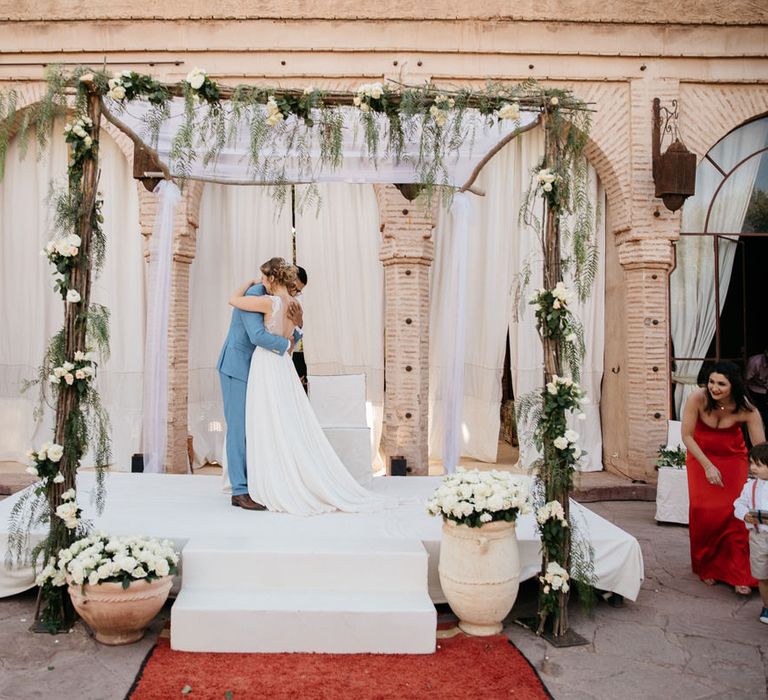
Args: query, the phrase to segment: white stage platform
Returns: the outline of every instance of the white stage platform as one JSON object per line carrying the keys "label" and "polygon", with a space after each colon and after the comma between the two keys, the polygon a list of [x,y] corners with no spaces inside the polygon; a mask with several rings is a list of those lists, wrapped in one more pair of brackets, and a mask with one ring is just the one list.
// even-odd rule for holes
{"label": "white stage platform", "polygon": [[[106,511],[97,518],[91,497],[95,479],[94,473],[86,472],[78,476],[78,502],[97,529],[117,535],[137,534],[172,539],[180,550],[192,538],[221,538],[244,537],[263,542],[330,540],[336,538],[370,540],[385,538],[421,541],[429,556],[428,569],[429,594],[433,602],[444,602],[437,571],[441,533],[441,519],[428,516],[423,504],[440,482],[440,477],[380,477],[374,479],[371,487],[374,491],[401,499],[415,499],[413,503],[379,513],[365,514],[334,513],[305,518],[277,513],[246,511],[230,506],[230,497],[221,492],[221,480],[219,476],[111,473],[106,476]],[[643,579],[643,564],[640,546],[635,538],[581,505],[573,503],[572,512],[582,535],[588,538],[594,547],[596,586],[635,601]],[[9,516],[18,494],[0,502],[0,598],[32,588],[34,581],[31,569],[11,571],[4,566]],[[536,533],[533,515],[529,514],[518,521],[517,535],[519,542],[522,580],[534,577],[540,568],[540,543]]]}

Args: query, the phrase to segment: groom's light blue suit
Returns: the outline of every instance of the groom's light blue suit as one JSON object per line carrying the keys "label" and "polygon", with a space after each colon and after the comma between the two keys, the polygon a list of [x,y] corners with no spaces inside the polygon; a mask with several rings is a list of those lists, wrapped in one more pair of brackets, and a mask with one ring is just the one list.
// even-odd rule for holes
{"label": "groom's light blue suit", "polygon": [[[247,382],[252,354],[257,346],[281,355],[288,350],[290,343],[288,339],[268,333],[264,326],[264,317],[263,313],[249,312],[234,308],[228,334],[221,352],[217,366],[220,375],[227,432],[226,439],[227,467],[233,496],[248,494],[246,466],[246,428],[245,423]],[[245,293],[249,296],[262,296],[266,292],[262,283],[251,287]]]}

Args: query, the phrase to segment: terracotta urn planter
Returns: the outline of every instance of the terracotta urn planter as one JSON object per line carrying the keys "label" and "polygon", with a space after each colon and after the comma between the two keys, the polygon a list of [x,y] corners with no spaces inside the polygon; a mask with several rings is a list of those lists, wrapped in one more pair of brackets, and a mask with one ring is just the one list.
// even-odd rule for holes
{"label": "terracotta urn planter", "polygon": [[69,582],[68,590],[75,609],[93,631],[97,640],[103,644],[112,645],[130,644],[142,638],[146,628],[161,609],[165,602],[171,589],[173,576],[167,576],[148,582],[142,579],[132,581],[128,588],[124,589],[120,583],[105,582],[94,585],[86,584],[82,586]]}
{"label": "terracotta urn planter", "polygon": [[514,522],[501,521],[488,523],[478,528],[459,525],[450,520],[444,520],[439,566],[439,576],[443,592],[452,610],[459,618],[459,627],[466,633],[478,636],[497,635],[502,629],[502,622],[513,606],[518,593],[520,569],[518,547]]}

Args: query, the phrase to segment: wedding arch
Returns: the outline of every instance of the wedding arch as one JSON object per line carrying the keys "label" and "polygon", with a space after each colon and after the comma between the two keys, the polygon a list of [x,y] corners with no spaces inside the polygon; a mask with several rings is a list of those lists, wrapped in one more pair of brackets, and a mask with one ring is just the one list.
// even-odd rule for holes
{"label": "wedding arch", "polygon": [[[232,87],[217,84],[204,71],[194,68],[180,84],[166,84],[132,70],[112,75],[82,67],[70,72],[50,70],[46,97],[18,114],[16,91],[0,92],[0,177],[10,136],[25,137],[34,128],[41,145],[50,137],[55,117],[72,114],[64,133],[70,152],[67,189],[53,195],[58,235],[44,250],[55,271],[56,290],[65,302],[64,328],[52,339],[39,371],[38,384],[51,389],[56,406],[54,440],[30,452],[31,469],[41,480],[18,503],[12,515],[8,552],[43,566],[88,529],[76,501],[76,470],[90,443],[100,465],[109,464],[108,422],[93,381],[100,356],[108,352],[108,311],[90,301],[91,282],[104,260],[105,248],[99,188],[99,133],[102,118],[112,122],[134,141],[134,175],[159,192],[160,201],[153,239],[150,306],[147,318],[147,343],[157,342],[154,365],[144,372],[157,376],[164,360],[162,315],[168,312],[161,265],[168,260],[173,211],[181,185],[191,179],[232,184],[271,184],[279,201],[290,184],[340,181],[396,184],[409,198],[420,197],[423,206],[430,209],[432,198],[470,191],[481,168],[513,136],[540,123],[544,131],[544,154],[534,173],[520,218],[536,232],[540,245],[544,286],[530,297],[545,355],[541,389],[520,398],[519,418],[525,435],[541,453],[538,519],[543,551],[539,599],[539,633],[549,624],[555,638],[567,634],[568,574],[574,562],[583,562],[583,552],[572,555],[568,500],[574,469],[581,455],[577,434],[566,426],[567,415],[579,412],[585,396],[577,381],[585,348],[580,324],[570,309],[574,299],[587,297],[596,269],[596,253],[586,195],[583,150],[589,132],[590,107],[567,90],[544,88],[531,81],[516,85],[493,83],[480,90],[370,83],[351,93],[243,85]],[[42,621],[54,630],[69,626],[73,618],[65,591],[44,575],[37,578],[41,586]],[[162,433],[162,399],[145,396],[145,412]],[[46,521],[49,535],[29,553],[27,545],[31,527]],[[158,458],[162,436],[149,433],[144,442],[150,460]],[[455,348],[451,363],[456,372],[463,365],[463,349]],[[575,290],[564,286],[565,274],[574,281]]]}

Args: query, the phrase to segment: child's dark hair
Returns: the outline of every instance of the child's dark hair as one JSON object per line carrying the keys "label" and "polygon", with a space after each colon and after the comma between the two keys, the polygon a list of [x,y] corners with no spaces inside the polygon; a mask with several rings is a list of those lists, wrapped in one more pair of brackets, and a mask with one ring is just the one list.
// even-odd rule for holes
{"label": "child's dark hair", "polygon": [[768,466],[768,442],[762,442],[752,447],[749,452],[749,459],[753,462]]}

